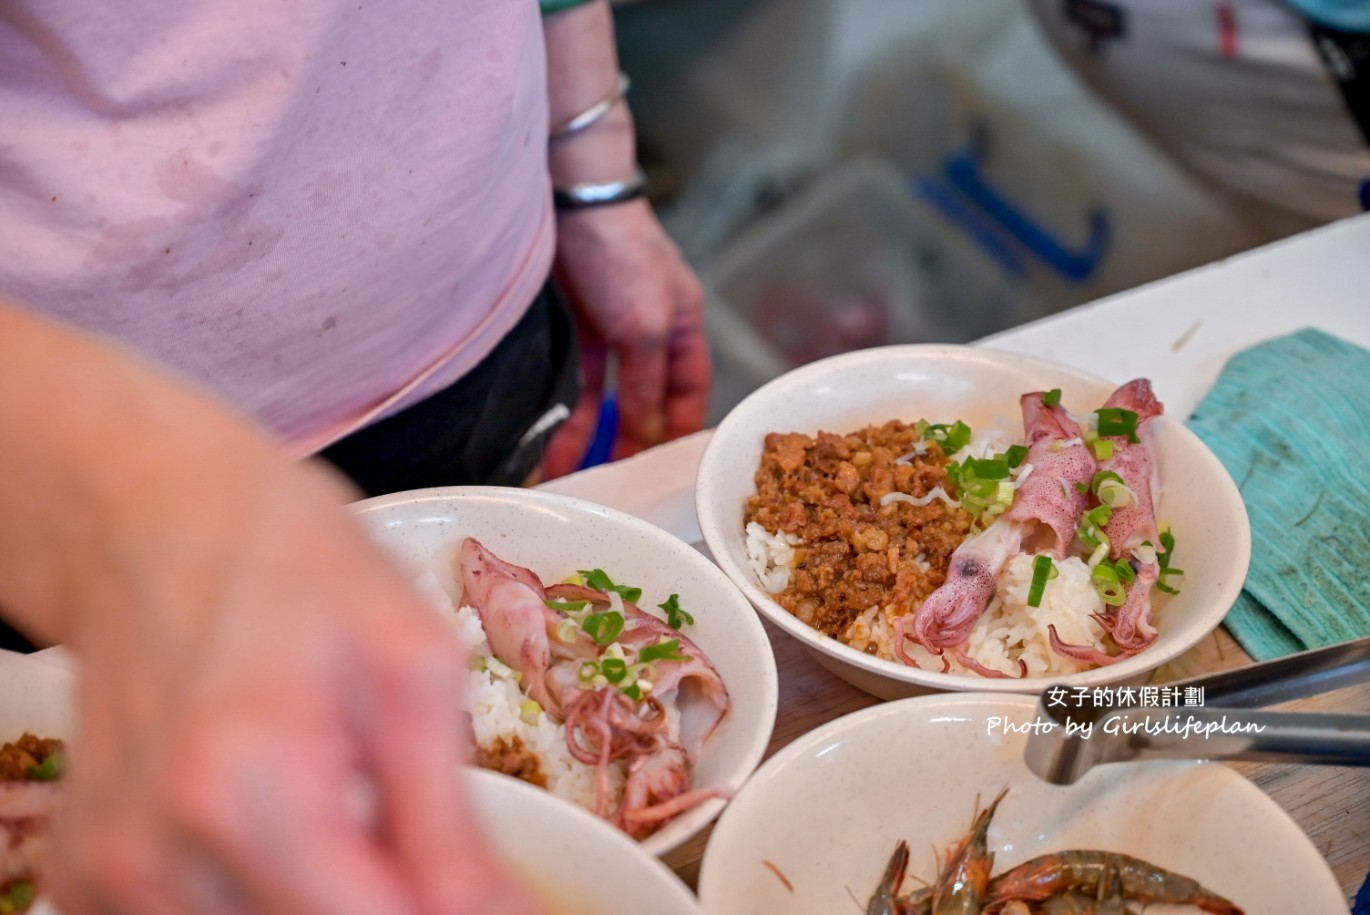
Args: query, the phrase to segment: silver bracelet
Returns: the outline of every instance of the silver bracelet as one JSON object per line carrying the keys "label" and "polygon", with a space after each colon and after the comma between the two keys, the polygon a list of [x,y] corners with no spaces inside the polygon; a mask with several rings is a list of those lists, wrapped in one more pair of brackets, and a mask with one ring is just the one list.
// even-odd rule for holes
{"label": "silver bracelet", "polygon": [[551,127],[549,131],[549,139],[554,140],[563,139],[577,134],[594,125],[619,103],[623,100],[629,90],[630,82],[627,75],[620,72],[614,89],[606,96],[585,110]]}
{"label": "silver bracelet", "polygon": [[553,188],[553,200],[555,209],[559,211],[568,211],[623,203],[645,196],[647,180],[645,175],[639,167],[631,179],[600,182],[589,182],[577,183],[565,188]]}

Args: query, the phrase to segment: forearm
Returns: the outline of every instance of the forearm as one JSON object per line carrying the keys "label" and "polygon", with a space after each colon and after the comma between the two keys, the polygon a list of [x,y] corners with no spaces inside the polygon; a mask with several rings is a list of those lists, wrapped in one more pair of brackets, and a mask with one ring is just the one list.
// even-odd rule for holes
{"label": "forearm", "polygon": [[[614,91],[620,74],[611,9],[607,0],[594,1],[543,17],[547,49],[549,119],[554,128],[591,107]],[[633,123],[627,100],[617,103],[588,129],[570,136],[550,138],[549,161],[553,183],[561,187],[580,182],[597,182],[629,179],[635,174],[636,158]]]}
{"label": "forearm", "polygon": [[[202,588],[206,571],[223,565],[234,543],[252,536],[251,526],[292,471],[265,436],[205,394],[112,345],[45,321],[0,301],[0,557],[0,602],[14,625],[45,641],[80,642],[81,619],[93,614],[127,620],[127,608],[137,606],[142,614],[177,613],[190,594],[171,594],[183,584],[187,592]],[[150,567],[166,573],[153,578],[145,574]],[[335,501],[346,501],[340,487]]]}

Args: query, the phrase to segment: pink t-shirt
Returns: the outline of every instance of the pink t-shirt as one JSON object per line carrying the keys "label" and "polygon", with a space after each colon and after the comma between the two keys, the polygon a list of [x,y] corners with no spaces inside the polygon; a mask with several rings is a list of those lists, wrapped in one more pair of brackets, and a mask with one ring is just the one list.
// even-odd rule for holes
{"label": "pink t-shirt", "polygon": [[546,165],[545,61],[538,7],[532,0],[408,0],[399,4],[349,0],[130,0],[123,2],[11,0],[0,7],[0,293],[32,308],[115,337],[218,392],[302,454],[454,382],[489,352],[531,302],[549,270],[554,232]]}

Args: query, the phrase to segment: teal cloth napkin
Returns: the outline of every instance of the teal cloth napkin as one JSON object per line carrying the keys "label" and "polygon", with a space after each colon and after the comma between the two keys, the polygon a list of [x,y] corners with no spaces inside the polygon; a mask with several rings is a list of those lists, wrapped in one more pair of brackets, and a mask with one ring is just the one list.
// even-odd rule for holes
{"label": "teal cloth napkin", "polygon": [[1238,485],[1250,517],[1252,552],[1248,580],[1224,624],[1251,657],[1264,660],[1370,635],[1370,351],[1319,331],[1308,329],[1251,347],[1232,357],[1187,424],[1218,457]]}

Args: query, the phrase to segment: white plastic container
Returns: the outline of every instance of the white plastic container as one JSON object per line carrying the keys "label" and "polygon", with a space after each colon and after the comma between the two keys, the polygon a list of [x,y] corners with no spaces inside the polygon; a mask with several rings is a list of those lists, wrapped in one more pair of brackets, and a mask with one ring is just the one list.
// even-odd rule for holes
{"label": "white plastic container", "polygon": [[968,241],[936,211],[916,199],[908,182],[890,165],[874,157],[852,160],[826,175],[771,214],[753,224],[700,272],[713,299],[707,317],[718,363],[714,420],[757,386],[791,368],[837,353],[896,343],[967,341],[1032,317],[1036,313],[1029,298],[1000,265]]}

